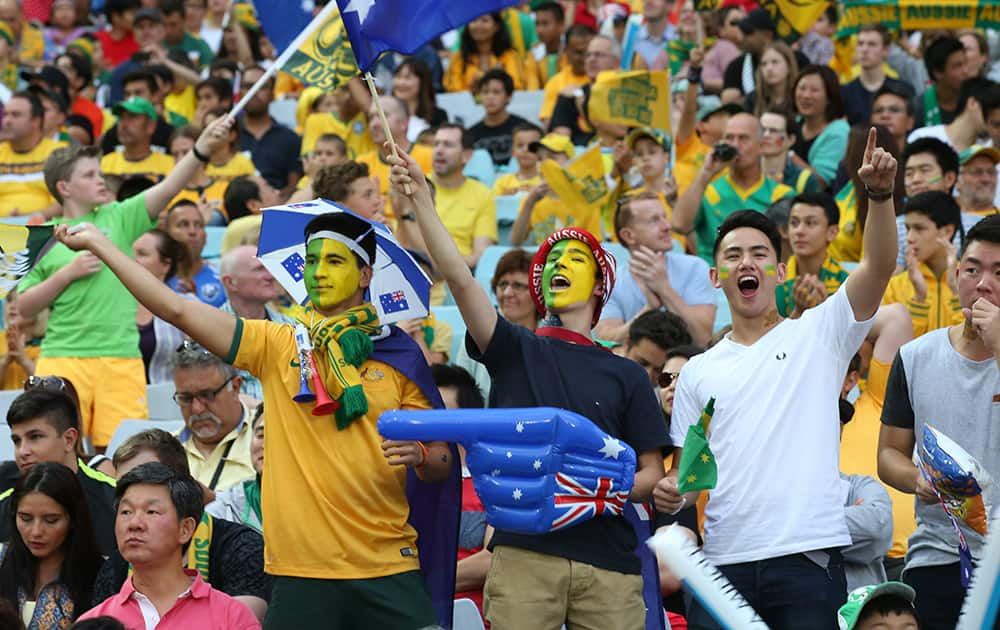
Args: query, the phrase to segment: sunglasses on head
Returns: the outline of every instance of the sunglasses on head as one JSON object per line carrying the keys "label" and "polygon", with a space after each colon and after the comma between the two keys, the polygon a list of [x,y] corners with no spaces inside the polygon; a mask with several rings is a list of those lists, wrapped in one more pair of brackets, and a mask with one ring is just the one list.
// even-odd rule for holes
{"label": "sunglasses on head", "polygon": [[61,377],[55,376],[33,376],[28,377],[25,381],[23,387],[24,390],[39,389],[58,391],[66,391],[66,383]]}

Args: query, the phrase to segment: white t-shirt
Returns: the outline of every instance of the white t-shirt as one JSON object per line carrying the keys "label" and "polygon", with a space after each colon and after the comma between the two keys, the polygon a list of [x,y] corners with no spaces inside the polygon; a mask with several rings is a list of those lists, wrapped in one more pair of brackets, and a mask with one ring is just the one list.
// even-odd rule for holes
{"label": "white t-shirt", "polygon": [[849,362],[869,331],[873,320],[856,323],[844,285],[830,298],[796,320],[786,319],[751,346],[738,345],[727,336],[709,351],[693,358],[681,371],[674,400],[671,433],[673,443],[682,445],[689,426],[697,422],[710,397],[715,397],[715,412],[709,428],[709,444],[718,464],[718,485],[711,492],[705,512],[705,556],[717,566],[741,563],[851,544],[844,513],[839,472],[839,396]]}
{"label": "white t-shirt", "polygon": [[922,127],[912,131],[907,138],[907,142],[911,143],[918,139],[930,137],[937,139],[954,148],[952,143],[946,132],[946,125],[942,124]]}

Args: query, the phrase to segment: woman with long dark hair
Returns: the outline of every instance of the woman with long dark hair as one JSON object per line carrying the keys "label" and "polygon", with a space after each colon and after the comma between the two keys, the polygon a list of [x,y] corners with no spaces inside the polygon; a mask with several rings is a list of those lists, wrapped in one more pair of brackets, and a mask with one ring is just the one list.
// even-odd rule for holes
{"label": "woman with long dark hair", "polygon": [[11,497],[11,531],[16,532],[5,549],[0,567],[0,597],[15,605],[28,630],[61,630],[69,627],[76,618],[90,608],[93,585],[102,560],[93,533],[89,511],[79,481],[71,470],[59,463],[47,462],[32,466],[16,484]]}
{"label": "woman with long dark hair", "polygon": [[395,69],[392,82],[392,95],[406,103],[410,115],[407,138],[412,144],[416,142],[421,132],[428,128],[435,128],[448,120],[446,112],[437,107],[431,70],[423,61],[414,57],[409,57],[401,62]]}
{"label": "woman with long dark hair", "polygon": [[[136,321],[139,331],[140,339],[139,344],[145,367],[147,383],[158,383],[172,380],[172,363],[174,351],[184,338],[183,333],[170,324],[156,317],[143,305],[139,303],[136,314]],[[186,247],[161,229],[155,228],[141,235],[133,244],[134,259],[164,283],[181,272],[189,265],[189,257]]]}
{"label": "woman with long dark hair", "polygon": [[473,91],[477,85],[479,78],[485,71],[499,66],[513,78],[516,90],[537,90],[539,81],[537,69],[533,56],[522,57],[513,46],[510,34],[500,13],[489,13],[472,20],[465,28],[460,35],[460,49],[452,54],[449,66],[443,81],[445,90],[450,92]]}

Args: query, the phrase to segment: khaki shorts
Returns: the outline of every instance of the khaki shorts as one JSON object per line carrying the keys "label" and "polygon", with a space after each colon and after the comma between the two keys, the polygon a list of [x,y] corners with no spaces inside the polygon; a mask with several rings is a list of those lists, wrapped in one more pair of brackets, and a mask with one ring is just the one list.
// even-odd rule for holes
{"label": "khaki shorts", "polygon": [[38,360],[35,373],[40,376],[53,375],[68,378],[73,384],[79,397],[81,410],[81,433],[90,437],[95,447],[106,447],[114,431],[123,419],[140,419],[148,417],[145,376],[143,361],[138,358],[99,357],[93,358],[43,358]]}
{"label": "khaki shorts", "polygon": [[585,563],[508,546],[496,546],[493,551],[484,589],[484,614],[494,630],[515,630],[527,628],[534,630],[558,630],[565,624],[567,630],[642,630],[645,626],[646,611],[642,595],[642,577],[598,568]]}

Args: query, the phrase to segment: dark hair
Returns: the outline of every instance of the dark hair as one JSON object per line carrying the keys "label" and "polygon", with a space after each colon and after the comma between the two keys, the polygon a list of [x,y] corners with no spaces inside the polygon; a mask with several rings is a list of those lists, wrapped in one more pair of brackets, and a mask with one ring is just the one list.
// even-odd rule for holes
{"label": "dark hair", "polygon": [[802,68],[795,80],[791,97],[791,102],[795,103],[794,95],[798,85],[804,77],[814,74],[819,76],[824,85],[824,90],[827,100],[827,104],[824,116],[827,122],[842,118],[845,114],[845,108],[840,88],[840,84],[835,71],[829,67],[811,64]]}
{"label": "dark hair", "polygon": [[914,110],[911,95],[905,88],[901,87],[897,84],[886,82],[876,92],[872,101],[873,105],[876,100],[881,96],[888,94],[896,97],[900,99],[905,103],[906,113],[909,117],[914,117]]}
{"label": "dark hair", "polygon": [[925,191],[914,196],[908,200],[904,208],[904,214],[919,213],[929,218],[939,228],[950,225],[954,228],[952,240],[958,237],[958,243],[961,247],[964,237],[964,231],[961,216],[961,211],[960,207],[951,194],[939,191]]}
{"label": "dark hair", "polygon": [[839,20],[839,16],[836,4],[832,3],[825,9],[824,14],[832,25],[837,25]]}
{"label": "dark hair", "polygon": [[62,546],[64,557],[59,573],[59,582],[67,588],[74,605],[74,618],[90,608],[95,579],[102,562],[102,557],[96,542],[91,519],[84,492],[75,473],[64,465],[54,462],[44,462],[35,465],[18,480],[9,499],[8,525],[10,533],[9,546],[0,566],[0,597],[14,603],[18,603],[18,588],[29,594],[35,590],[38,564],[17,531],[17,509],[22,499],[30,493],[38,492],[52,499],[66,511],[71,525]]}
{"label": "dark hair", "polygon": [[227,102],[232,104],[233,94],[233,87],[231,82],[223,78],[210,76],[198,83],[195,87],[195,95],[203,88],[207,88],[214,92],[218,99],[222,102]]}
{"label": "dark hair", "polygon": [[321,167],[314,177],[312,184],[314,195],[335,202],[341,202],[349,196],[351,183],[359,179],[368,178],[370,174],[368,164],[352,161],[348,161],[338,165],[329,165]]}
{"label": "dark hair", "polygon": [[991,111],[1000,108],[1000,84],[982,77],[972,77],[962,83],[959,93],[956,116],[961,115],[965,110],[970,98],[974,98],[981,107],[984,119],[988,117]]}
{"label": "dark hair", "polygon": [[949,56],[957,52],[964,52],[964,46],[959,39],[949,36],[944,36],[936,39],[930,43],[924,52],[924,61],[928,74],[932,81],[936,81],[935,72],[943,72],[946,68]]}
{"label": "dark hair", "polygon": [[[491,51],[494,56],[498,58],[502,56],[505,52],[513,48],[511,36],[503,19],[500,13],[495,12],[487,14],[493,19],[498,28],[492,39]],[[460,37],[460,52],[463,63],[467,65],[470,63],[473,55],[477,54],[478,49],[469,32],[468,25],[462,31]]]}
{"label": "dark hair", "polygon": [[495,294],[497,286],[503,276],[509,273],[514,273],[518,272],[529,273],[531,264],[533,257],[532,253],[524,249],[516,248],[508,251],[501,256],[494,269],[494,273],[490,283],[491,289]]}
{"label": "dark hair", "polygon": [[429,123],[434,117],[436,106],[436,99],[434,91],[434,85],[432,72],[425,62],[415,57],[408,57],[401,62],[394,72],[394,76],[404,69],[408,69],[418,77],[420,85],[418,90],[416,110],[411,113]]}
{"label": "dark hair", "polygon": [[62,377],[54,375],[31,375],[24,381],[23,390],[28,391],[34,389],[42,389],[50,391],[57,391],[66,394],[71,400],[78,411],[78,418],[80,406],[78,393],[72,381],[67,377]]}
{"label": "dark hair", "polygon": [[785,197],[773,203],[764,211],[766,217],[779,227],[788,225],[789,218],[792,201],[792,197]]}
{"label": "dark hair", "polygon": [[1000,245],[1000,215],[990,215],[977,222],[968,232],[965,236],[963,255],[973,241],[981,241]]}
{"label": "dark hair", "polygon": [[225,70],[231,72],[235,77],[240,71],[240,67],[238,63],[230,59],[217,57],[217,58],[213,60],[209,67],[209,76],[217,76],[213,73],[218,70]]}
{"label": "dark hair", "polygon": [[[21,616],[18,612],[16,606],[0,596],[0,627],[12,630],[24,630],[24,624],[22,623]],[[76,628],[78,624],[74,624],[71,628]]]}
{"label": "dark hair", "polygon": [[583,24],[575,23],[566,31],[565,40],[567,43],[570,39],[581,38],[593,38],[597,33],[592,27]]}
{"label": "dark hair", "polygon": [[471,374],[465,369],[459,366],[450,364],[435,364],[430,367],[437,388],[454,387],[457,391],[457,402],[460,408],[483,408],[485,404],[483,395]]}
{"label": "dark hair", "polygon": [[717,235],[713,247],[713,260],[717,255],[721,242],[728,233],[738,228],[750,228],[758,230],[766,236],[773,248],[776,256],[780,256],[781,248],[781,237],[776,225],[762,213],[754,210],[745,209],[736,211],[729,215],[717,229]]}
{"label": "dark hair", "polygon": [[698,346],[688,344],[683,345],[679,345],[669,349],[666,354],[666,360],[679,357],[684,358],[689,360],[695,356],[703,353],[704,349]]}
{"label": "dark hair", "polygon": [[149,177],[142,175],[132,175],[124,178],[120,184],[116,196],[116,201],[124,201],[133,197],[153,187],[155,184]]}
{"label": "dark hair", "polygon": [[457,129],[460,133],[460,140],[463,150],[469,150],[473,149],[473,139],[466,129],[460,124],[449,122],[445,122],[437,127],[436,132],[448,129]]}
{"label": "dark hair", "polygon": [[155,228],[146,232],[156,238],[156,250],[161,259],[167,261],[169,265],[166,276],[167,279],[171,278],[177,274],[178,270],[188,264],[188,252],[187,247],[175,239],[165,231],[159,228]]}
{"label": "dark hair", "polygon": [[894,594],[883,594],[867,601],[860,612],[855,623],[857,626],[863,622],[876,616],[886,616],[891,614],[904,615],[909,614],[916,620],[919,626],[919,619],[913,604],[901,596]]}
{"label": "dark hair", "polygon": [[908,143],[903,152],[901,163],[904,171],[909,159],[915,155],[925,153],[933,155],[943,174],[952,173],[958,174],[959,168],[959,157],[953,148],[938,138],[924,137]]}
{"label": "dark hair", "polygon": [[512,78],[507,72],[500,68],[491,68],[482,75],[477,82],[476,87],[476,92],[478,92],[490,81],[495,81],[500,82],[507,96],[511,96],[514,91],[514,83]]}
{"label": "dark hair", "polygon": [[41,99],[35,91],[31,91],[30,87],[14,94],[11,98],[21,98],[26,100],[29,102],[30,110],[30,119],[44,119],[45,111],[44,106]]}
{"label": "dark hair", "polygon": [[235,178],[227,185],[223,198],[223,203],[230,221],[252,214],[247,204],[252,200],[261,201],[261,194],[259,185],[252,176],[242,175]]}
{"label": "dark hair", "polygon": [[863,25],[859,28],[858,33],[865,32],[877,32],[881,37],[884,47],[889,47],[892,41],[891,34],[885,25],[879,22],[874,22],[872,23],[868,23]]}
{"label": "dark hair", "polygon": [[127,630],[123,624],[115,618],[110,616],[104,615],[92,618],[74,623],[68,630]]}
{"label": "dark hair", "polygon": [[89,119],[82,115],[78,114],[71,114],[66,117],[65,125],[67,129],[74,127],[81,129],[86,133],[89,140],[85,144],[85,146],[89,146],[93,144],[95,139],[93,129],[93,125]]}
{"label": "dark hair", "polygon": [[130,10],[137,10],[140,8],[141,4],[140,0],[106,0],[104,12],[109,22],[111,21],[112,15],[125,13]]}
{"label": "dark hair", "polygon": [[165,16],[169,14],[174,14],[179,13],[182,17],[186,15],[185,7],[182,0],[159,0],[157,3],[157,7],[161,13]]}
{"label": "dark hair", "polygon": [[741,7],[737,4],[731,4],[723,7],[716,10],[715,14],[716,22],[716,28],[720,30],[725,27],[727,21],[730,13],[741,10]]}
{"label": "dark hair", "polygon": [[316,138],[316,144],[323,142],[328,142],[334,144],[340,153],[346,156],[348,153],[348,148],[346,143],[342,137],[334,133],[325,133]]}
{"label": "dark hair", "polygon": [[797,204],[801,204],[823,208],[829,226],[838,225],[840,218],[840,211],[833,197],[827,193],[821,192],[805,192],[797,195],[793,198],[789,210],[789,215],[792,208]]}
{"label": "dark hair", "polygon": [[90,85],[93,81],[93,68],[91,62],[87,58],[80,54],[76,54],[69,52],[64,52],[55,58],[54,63],[63,58],[67,58],[73,69],[74,73],[80,78],[85,86]]}
{"label": "dark hair", "polygon": [[660,348],[666,351],[677,346],[690,345],[693,341],[689,331],[683,319],[679,316],[671,312],[656,310],[651,310],[641,314],[633,320],[628,329],[628,345],[633,346],[643,339],[648,339]]}
{"label": "dark hair", "polygon": [[771,106],[763,110],[757,118],[761,118],[765,114],[769,114],[779,116],[783,118],[785,122],[786,128],[785,132],[787,136],[791,136],[800,137],[800,126],[797,121],[795,116],[791,111],[787,104],[780,104],[782,105]]}
{"label": "dark hair", "polygon": [[525,123],[520,123],[514,126],[511,132],[511,138],[518,133],[523,132],[530,131],[538,133],[540,136],[544,136],[543,130],[538,126],[532,123],[528,122],[523,122]]}
{"label": "dark hair", "polygon": [[185,451],[178,438],[161,429],[155,428],[139,432],[127,438],[116,450],[113,455],[113,463],[116,468],[133,459],[141,453],[145,451],[153,453],[158,461],[162,464],[178,473],[189,474],[189,465]]}
{"label": "dark hair", "polygon": [[561,4],[557,2],[546,1],[540,4],[536,5],[534,11],[536,15],[541,12],[547,12],[552,14],[557,23],[563,23],[565,19],[565,12]]}
{"label": "dark hair", "polygon": [[150,91],[151,95],[155,95],[159,89],[159,85],[155,74],[147,69],[138,69],[127,73],[122,80],[122,86],[135,82],[145,82]]}
{"label": "dark hair", "polygon": [[[204,510],[204,495],[201,486],[187,473],[177,471],[159,462],[148,462],[135,467],[117,481],[116,490],[115,510],[117,514],[122,499],[132,485],[160,485],[166,487],[178,516],[178,523],[186,518],[192,518],[196,524],[200,521]],[[182,551],[186,552],[191,540],[190,538],[182,547]]]}
{"label": "dark hair", "polygon": [[61,434],[72,428],[79,431],[79,417],[77,407],[73,400],[64,392],[45,388],[35,388],[24,392],[14,400],[7,412],[7,422],[10,427],[39,418],[43,418]]}
{"label": "dark hair", "polygon": [[[157,80],[159,90],[161,84],[173,86],[175,82],[174,72],[164,64],[150,64],[145,67]],[[190,65],[190,60],[183,52],[179,51],[169,51],[167,57],[172,61],[185,65]]]}
{"label": "dark hair", "polygon": [[[319,215],[313,218],[306,226],[304,230],[304,237],[307,242],[310,235],[320,231],[329,231],[344,235],[348,238],[356,240],[360,246],[368,256],[370,261],[374,264],[376,251],[376,241],[374,232],[370,223],[350,213],[344,212],[333,212]],[[370,266],[355,254],[359,267]]]}

